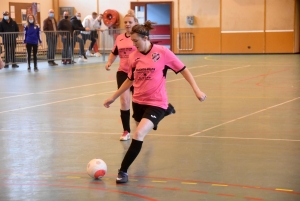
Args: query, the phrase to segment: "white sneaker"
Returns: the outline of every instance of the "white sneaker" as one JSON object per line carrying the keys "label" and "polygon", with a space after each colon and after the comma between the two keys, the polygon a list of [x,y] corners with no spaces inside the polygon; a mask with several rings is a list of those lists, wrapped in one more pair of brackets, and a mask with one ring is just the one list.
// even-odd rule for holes
{"label": "white sneaker", "polygon": [[124,131],[121,137],[120,136],[120,141],[126,141],[130,139],[130,133],[128,131]]}
{"label": "white sneaker", "polygon": [[82,56],[79,56],[78,60],[79,64],[80,62],[84,62],[88,60],[86,59]]}
{"label": "white sneaker", "polygon": [[102,55],[98,52],[94,54],[96,57],[101,57]]}
{"label": "white sneaker", "polygon": [[86,52],[86,56],[93,56],[95,54],[92,54],[92,52],[88,50]]}

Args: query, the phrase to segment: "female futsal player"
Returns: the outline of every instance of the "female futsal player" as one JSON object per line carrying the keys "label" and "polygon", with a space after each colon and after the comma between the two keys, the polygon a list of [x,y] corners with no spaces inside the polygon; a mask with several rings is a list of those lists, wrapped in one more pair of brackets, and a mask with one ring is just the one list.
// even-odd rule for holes
{"label": "female futsal player", "polygon": [[137,49],[129,57],[128,62],[130,67],[128,77],[117,91],[109,98],[104,102],[104,106],[108,108],[118,97],[132,86],[134,86],[133,103],[133,117],[136,121],[137,127],[133,135],[133,138],[130,146],[121,164],[116,181],[116,183],[124,183],[128,182],[128,177],[127,170],[140,152],[144,138],[151,129],[156,130],[159,122],[165,116],[165,112],[168,106],[168,102],[166,90],[166,75],[167,69],[171,69],[176,73],[180,72],[191,86],[197,98],[201,101],[205,101],[206,95],[198,87],[191,73],[177,57],[168,49],[162,46],[152,44],[149,40],[149,32],[152,28],[152,23],[148,21],[143,25],[136,25],[132,28],[131,35],[131,39]]}
{"label": "female futsal player", "polygon": [[[138,24],[138,20],[135,16],[133,10],[131,10],[124,16],[124,21],[126,32],[125,34],[122,34],[117,37],[112,51],[109,56],[108,61],[105,67],[107,71],[110,70],[110,67],[119,54],[120,60],[119,67],[116,76],[118,88],[122,85],[123,82],[127,79],[127,75],[129,71],[129,67],[127,63],[128,58],[131,53],[136,50],[136,49],[132,42],[130,37],[132,28],[134,25]],[[120,96],[121,109],[120,110],[122,123],[124,131],[120,139],[121,141],[125,141],[130,139],[130,104],[131,98],[130,89],[125,90]]]}
{"label": "female futsal player", "polygon": [[[127,78],[127,75],[129,71],[128,60],[130,54],[136,50],[136,48],[133,43],[130,37],[132,28],[134,25],[138,24],[138,19],[136,18],[133,10],[129,10],[125,16],[124,21],[126,32],[125,34],[122,34],[117,37],[112,51],[109,56],[108,61],[105,67],[107,71],[110,70],[110,67],[119,54],[120,60],[119,67],[116,74],[117,84],[119,88]],[[125,141],[130,139],[130,131],[131,133],[130,124],[130,103],[131,99],[130,88],[120,95],[121,110],[120,108],[121,117],[123,128],[123,133],[120,138],[121,141]],[[174,108],[170,103],[167,110],[165,114],[166,116],[175,112]],[[131,92],[133,89],[131,87]]]}

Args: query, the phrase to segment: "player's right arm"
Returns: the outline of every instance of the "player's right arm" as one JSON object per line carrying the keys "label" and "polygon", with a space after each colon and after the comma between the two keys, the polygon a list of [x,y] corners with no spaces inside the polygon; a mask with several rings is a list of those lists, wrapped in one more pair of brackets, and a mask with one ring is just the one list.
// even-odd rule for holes
{"label": "player's right arm", "polygon": [[117,55],[115,55],[112,53],[110,53],[108,60],[108,62],[107,62],[105,67],[108,72],[110,69],[110,67],[117,57]]}
{"label": "player's right arm", "polygon": [[122,94],[132,86],[133,82],[133,80],[129,80],[128,77],[123,83],[119,89],[109,98],[106,101],[105,99],[104,106],[107,108],[109,108],[112,103]]}

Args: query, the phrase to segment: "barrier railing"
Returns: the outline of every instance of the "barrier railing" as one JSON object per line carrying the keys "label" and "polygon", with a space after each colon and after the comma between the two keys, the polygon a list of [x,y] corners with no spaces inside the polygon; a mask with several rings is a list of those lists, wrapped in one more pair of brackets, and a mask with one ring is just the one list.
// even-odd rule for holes
{"label": "barrier railing", "polygon": [[103,60],[104,62],[105,60],[105,55],[107,54],[109,55],[114,45],[116,39],[118,35],[125,33],[125,29],[107,29],[102,32],[101,32],[100,36],[102,44],[101,45]]}
{"label": "barrier railing", "polygon": [[194,34],[189,32],[179,32],[177,35],[177,46],[178,50],[193,50],[194,46]]}
{"label": "barrier railing", "polygon": [[[41,31],[40,36],[42,41],[42,45],[38,47],[38,51],[37,55],[39,60],[45,60],[49,61],[58,60],[66,60],[78,58],[82,57],[91,46],[94,39],[98,47],[99,48],[95,51],[99,51],[102,55],[102,61],[104,62],[106,58],[106,54],[109,54],[113,48],[116,37],[120,34],[125,33],[125,29],[109,29],[102,31],[94,31],[88,32],[78,31],[74,31],[72,35],[69,31]],[[0,53],[4,58],[5,63],[27,63],[27,52],[26,47],[24,43],[24,32],[0,32]],[[93,51],[93,46],[91,51]]]}

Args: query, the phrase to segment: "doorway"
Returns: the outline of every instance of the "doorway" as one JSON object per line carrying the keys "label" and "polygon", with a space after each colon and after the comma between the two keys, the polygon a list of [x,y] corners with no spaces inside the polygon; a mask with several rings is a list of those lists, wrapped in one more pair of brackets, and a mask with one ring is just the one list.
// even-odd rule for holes
{"label": "doorway", "polygon": [[172,32],[173,28],[172,15],[173,7],[172,2],[131,2],[131,9],[135,11],[135,14],[140,24],[142,24],[146,21],[149,20],[156,23],[157,24],[153,25],[154,29],[150,31],[150,41],[154,44],[156,44],[164,46],[172,50]]}

